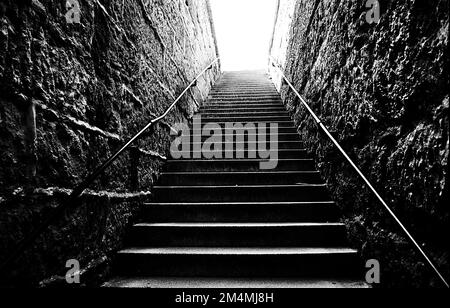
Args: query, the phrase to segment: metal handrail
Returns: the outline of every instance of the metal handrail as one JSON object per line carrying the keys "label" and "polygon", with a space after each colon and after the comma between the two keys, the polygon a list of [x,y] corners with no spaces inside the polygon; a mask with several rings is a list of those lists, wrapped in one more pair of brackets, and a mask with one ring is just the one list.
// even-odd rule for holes
{"label": "metal handrail", "polygon": [[162,115],[152,120],[110,157],[99,167],[74,189],[70,195],[68,202],[55,209],[53,213],[46,218],[30,235],[19,244],[15,250],[0,266],[0,273],[36,240],[53,222],[64,214],[66,210],[72,207],[76,207],[75,201],[82,196],[83,192],[120,156],[137,140],[148,130],[154,127],[154,125],[161,121],[168,115],[181,99],[192,87],[197,85],[197,81],[204,73],[213,68],[213,66],[220,58],[218,57],[213,61],[200,73],[196,77],[184,90]]}
{"label": "metal handrail", "polygon": [[358,167],[352,160],[338,142],[332,135],[327,128],[316,114],[295,88],[285,75],[280,66],[278,65],[273,57],[269,56],[269,60],[272,64],[280,73],[283,78],[299,99],[306,108],[310,114],[314,119],[316,123],[325,133],[363,180],[370,189],[375,195],[389,213],[399,225],[402,229],[409,239],[421,254],[440,279],[447,288],[449,288],[449,284],[432,261],[400,220],[393,211],[387,204],[381,196],[373,186],[367,178]]}

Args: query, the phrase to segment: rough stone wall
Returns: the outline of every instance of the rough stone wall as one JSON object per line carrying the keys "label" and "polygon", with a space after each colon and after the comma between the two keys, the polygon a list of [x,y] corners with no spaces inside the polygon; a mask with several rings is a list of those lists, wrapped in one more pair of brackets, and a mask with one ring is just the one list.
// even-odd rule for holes
{"label": "rough stone wall", "polygon": [[[274,45],[271,53],[283,67],[285,73],[342,145],[417,239],[431,255],[445,275],[449,277],[449,249],[445,240],[449,227],[448,186],[449,123],[448,118],[449,99],[448,52],[448,0],[426,0],[380,1],[381,21],[372,25],[366,22],[366,0],[297,0],[292,21],[280,15],[275,29],[281,29],[289,25],[290,32],[275,31],[274,40],[278,42],[289,39],[287,50],[280,50],[284,45]],[[378,259],[382,267],[382,282],[384,286],[442,286],[433,273],[380,204],[368,190],[335,148],[319,130],[293,93],[283,84],[281,90],[285,103],[299,125],[299,130],[314,155],[326,181],[344,213],[353,243],[361,250],[363,259]],[[280,77],[271,69],[274,80],[279,83]]]}
{"label": "rough stone wall", "polygon": [[[271,44],[270,49],[270,56],[277,60],[278,64],[283,67],[284,67],[287,60],[288,45],[290,41],[290,35],[291,33],[290,28],[292,24],[292,20],[294,16],[296,0],[279,0],[278,5]],[[280,89],[281,85],[281,78],[276,78],[274,80],[277,88]],[[276,71],[272,71],[272,73],[276,73]]]}
{"label": "rough stone wall", "polygon": [[[127,139],[137,132],[155,116],[162,114],[193,78],[218,56],[209,3],[205,0],[168,1],[156,0],[78,0],[80,11],[80,23],[68,23],[66,0],[0,0],[0,209],[0,261],[19,239],[41,220],[44,213],[64,201],[60,193],[56,198],[54,191],[65,191],[79,183]],[[64,268],[66,259],[79,257],[83,261],[109,253],[119,245],[105,245],[101,236],[119,239],[122,233],[121,225],[126,224],[145,193],[139,191],[149,191],[157,177],[170,143],[170,125],[189,119],[202,103],[221,71],[217,63],[198,82],[163,123],[126,153],[93,185],[81,209],[90,214],[91,209],[103,207],[104,215],[89,221],[77,214],[70,224],[54,230],[45,236],[48,243],[35,246],[52,248],[51,254],[61,254],[53,269],[48,268],[51,262],[37,262],[33,269],[27,268],[25,272],[37,274],[21,282],[35,281],[57,273],[57,266]],[[92,223],[100,223],[97,240],[81,245],[73,243],[83,241],[87,232],[75,233],[76,229],[93,229]],[[78,249],[63,249],[68,243],[49,244],[66,236],[73,237],[72,245]],[[126,200],[122,202],[105,202],[105,194],[112,200]]]}

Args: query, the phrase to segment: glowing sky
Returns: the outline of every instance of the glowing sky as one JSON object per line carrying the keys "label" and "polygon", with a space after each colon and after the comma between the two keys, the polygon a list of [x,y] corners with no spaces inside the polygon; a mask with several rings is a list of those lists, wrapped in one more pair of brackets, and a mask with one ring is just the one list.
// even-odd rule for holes
{"label": "glowing sky", "polygon": [[222,65],[222,70],[227,71],[233,70],[264,69],[267,67],[267,59],[273,28],[277,0],[210,0],[216,32]]}

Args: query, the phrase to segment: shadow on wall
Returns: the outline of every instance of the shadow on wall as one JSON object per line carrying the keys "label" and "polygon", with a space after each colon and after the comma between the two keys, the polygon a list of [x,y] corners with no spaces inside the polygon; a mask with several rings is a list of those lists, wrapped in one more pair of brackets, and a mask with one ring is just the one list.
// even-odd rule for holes
{"label": "shadow on wall", "polygon": [[[448,184],[449,123],[448,118],[449,99],[448,56],[448,1],[410,1],[404,2],[380,1],[381,15],[380,22],[369,24],[366,19],[368,9],[363,1],[352,0],[334,1],[291,1],[282,2],[279,10],[271,53],[278,63],[283,65],[285,73],[331,131],[420,243],[426,243],[425,249],[437,263],[445,277],[450,277],[449,250],[445,236],[449,231]],[[344,212],[353,243],[360,248],[364,259],[379,259],[382,269],[382,287],[401,286],[441,287],[441,283],[378,201],[369,191],[333,145],[318,130],[316,125],[291,91],[279,83],[285,103],[299,125],[299,130],[314,155],[335,199]],[[273,75],[278,82],[279,76]]]}
{"label": "shadow on wall", "polygon": [[[0,262],[52,209],[67,201],[67,194],[126,140],[167,108],[196,75],[218,56],[210,10],[206,0],[193,1],[119,0],[71,0],[73,7],[67,8],[64,1],[37,0],[29,1],[5,0],[0,5],[0,21],[3,26],[0,36],[0,152]],[[39,281],[52,275],[60,275],[66,271],[65,264],[67,259],[79,259],[82,268],[89,267],[92,260],[101,260],[120,247],[123,233],[159,175],[162,160],[169,148],[170,124],[188,120],[200,106],[220,72],[220,66],[214,66],[197,84],[163,123],[116,162],[91,188],[81,201],[81,205],[74,215],[49,231],[38,241],[33,252],[18,260],[15,271],[5,284],[35,285]]]}

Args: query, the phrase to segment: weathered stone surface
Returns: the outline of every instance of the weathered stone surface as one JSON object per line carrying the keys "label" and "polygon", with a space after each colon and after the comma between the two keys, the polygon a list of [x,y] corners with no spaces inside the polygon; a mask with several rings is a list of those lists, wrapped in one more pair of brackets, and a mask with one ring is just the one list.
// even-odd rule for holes
{"label": "weathered stone surface", "polygon": [[[56,187],[69,190],[79,183],[127,139],[137,132],[156,116],[162,114],[193,78],[217,57],[216,45],[207,0],[189,1],[134,0],[130,1],[78,0],[81,10],[80,23],[68,23],[65,16],[68,11],[65,0],[5,0],[0,3],[0,149],[0,195],[1,199],[0,224],[9,231],[1,232],[0,241],[8,244],[2,245],[0,260],[29,229],[37,221],[30,216],[41,216],[44,206],[32,201],[35,188]],[[123,192],[149,190],[159,175],[162,159],[156,155],[147,155],[150,151],[166,155],[170,144],[169,127],[178,121],[187,121],[203,101],[221,71],[216,64],[181,101],[169,117],[136,145],[137,151],[125,153],[91,188],[95,191]],[[68,232],[53,230],[54,237],[74,236],[74,242],[84,238],[73,235],[74,227],[92,223],[74,218],[73,225],[62,228]],[[120,205],[120,209],[110,209],[118,221],[132,212],[135,203]],[[56,270],[44,266],[35,279],[53,275]],[[65,251],[66,244],[62,244],[45,253],[59,254]],[[62,255],[55,265],[80,247],[73,243],[74,249]],[[17,200],[17,191],[24,193],[17,205],[12,200]],[[121,230],[108,232],[113,236],[121,237]],[[59,199],[45,203],[55,206]],[[53,248],[49,243],[42,248]],[[85,260],[89,255],[81,255]]]}
{"label": "weathered stone surface", "polygon": [[[309,1],[297,0],[291,25],[289,19],[280,15],[276,29],[281,29],[290,23],[290,34],[275,30],[274,42],[290,41],[285,51],[282,43],[273,45],[272,54],[283,67],[287,76],[310,103],[312,107],[394,210],[426,249],[449,278],[449,249],[444,239],[449,227],[448,184],[449,123],[448,118],[449,85],[448,72],[448,1],[381,1],[381,22],[370,25],[366,21],[365,1],[348,0],[338,1]],[[398,227],[333,146],[319,130],[288,86],[282,85],[282,96],[299,125],[302,136],[318,159],[319,166],[341,208],[345,211],[354,243],[361,248],[365,259],[378,258],[382,265],[384,286],[428,286],[440,284],[430,269],[407,241]],[[274,70],[272,75],[279,82]]]}
{"label": "weathered stone surface", "polygon": [[[122,246],[124,234],[140,207],[141,203],[149,197],[149,192],[122,194],[103,192],[87,192],[77,204],[77,209],[70,212],[49,229],[45,234],[10,267],[13,271],[10,275],[3,274],[0,281],[1,286],[27,285],[32,286],[37,285],[39,281],[54,275],[65,277],[65,265],[67,260],[74,259],[78,260],[82,269],[87,268],[91,260],[104,259],[103,270],[94,275],[92,280],[84,280],[83,285],[90,285],[101,282],[102,275],[106,275],[111,256]],[[15,196],[0,203],[0,215],[1,219],[0,230],[2,237],[0,244],[0,251],[10,251],[17,244],[17,240],[30,232],[34,226],[43,221],[51,212],[55,208],[67,202],[70,191],[57,188],[35,190],[33,194],[28,194],[18,191]]]}

